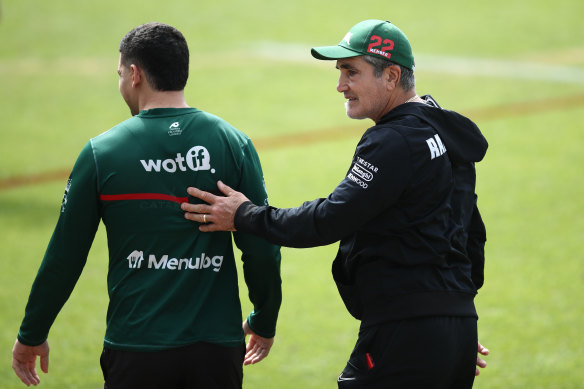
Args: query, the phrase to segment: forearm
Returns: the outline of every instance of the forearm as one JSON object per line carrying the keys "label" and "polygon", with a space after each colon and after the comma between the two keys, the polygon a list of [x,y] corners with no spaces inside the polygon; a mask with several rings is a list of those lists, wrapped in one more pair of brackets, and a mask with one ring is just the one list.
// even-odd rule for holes
{"label": "forearm", "polygon": [[273,337],[275,333],[277,320],[282,298],[280,269],[281,257],[279,246],[273,245],[264,240],[253,235],[240,232],[235,232],[236,245],[242,250],[243,274],[249,293],[249,298],[253,305],[253,311],[247,318],[251,329],[260,336],[268,338]]}
{"label": "forearm", "polygon": [[340,239],[346,229],[343,223],[335,223],[335,215],[319,215],[319,205],[326,199],[320,199],[310,202],[306,202],[302,206],[295,208],[282,209],[266,206],[257,206],[249,202],[243,203],[237,210],[234,217],[235,228],[239,231],[248,232],[261,237],[272,243],[284,246],[301,248],[321,246],[332,243]]}
{"label": "forearm", "polygon": [[[25,316],[22,322],[18,335],[18,339],[22,344],[30,346],[36,346],[41,344],[47,339],[49,331],[56,317],[69,297],[78,279],[81,269],[65,269],[50,263],[50,261],[44,261],[42,266],[38,273],[31,290],[25,312]],[[84,263],[80,263],[82,269]]]}

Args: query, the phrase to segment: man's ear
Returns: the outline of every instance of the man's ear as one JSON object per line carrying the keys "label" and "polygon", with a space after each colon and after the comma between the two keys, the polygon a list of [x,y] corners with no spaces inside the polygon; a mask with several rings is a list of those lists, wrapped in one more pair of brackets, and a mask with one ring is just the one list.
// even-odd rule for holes
{"label": "man's ear", "polygon": [[143,70],[138,66],[134,64],[130,64],[130,70],[132,77],[132,87],[137,87],[142,81],[143,83],[144,77]]}
{"label": "man's ear", "polygon": [[391,65],[384,69],[384,73],[383,75],[388,90],[392,90],[396,88],[399,83],[401,76],[401,69],[399,66],[395,65]]}

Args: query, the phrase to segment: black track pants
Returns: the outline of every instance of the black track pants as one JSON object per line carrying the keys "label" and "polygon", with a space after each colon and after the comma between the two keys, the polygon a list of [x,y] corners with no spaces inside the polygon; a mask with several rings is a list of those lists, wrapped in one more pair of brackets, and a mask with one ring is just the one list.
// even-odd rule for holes
{"label": "black track pants", "polygon": [[473,386],[477,352],[477,319],[470,317],[426,317],[422,318],[388,322],[373,326],[361,327],[356,345],[346,366],[338,380],[339,389],[368,388],[390,389],[397,388],[467,389]]}
{"label": "black track pants", "polygon": [[245,345],[230,348],[204,342],[200,342],[188,346],[160,351],[150,352],[139,352],[115,350],[104,348],[100,361],[105,381],[104,389],[189,389],[193,388],[212,389],[241,389],[243,376],[243,361],[245,353]]}

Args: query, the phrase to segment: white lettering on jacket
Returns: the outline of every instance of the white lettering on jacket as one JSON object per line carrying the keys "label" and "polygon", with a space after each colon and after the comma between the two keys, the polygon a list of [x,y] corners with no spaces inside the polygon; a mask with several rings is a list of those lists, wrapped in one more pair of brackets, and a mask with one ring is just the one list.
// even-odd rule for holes
{"label": "white lettering on jacket", "polygon": [[435,158],[443,155],[446,151],[446,148],[437,133],[433,138],[430,138],[425,141],[427,142],[431,155],[431,159],[435,159]]}
{"label": "white lettering on jacket", "polygon": [[361,187],[365,189],[369,188],[369,184],[374,178],[374,174],[378,172],[379,168],[360,157],[357,157],[350,171],[346,177]]}

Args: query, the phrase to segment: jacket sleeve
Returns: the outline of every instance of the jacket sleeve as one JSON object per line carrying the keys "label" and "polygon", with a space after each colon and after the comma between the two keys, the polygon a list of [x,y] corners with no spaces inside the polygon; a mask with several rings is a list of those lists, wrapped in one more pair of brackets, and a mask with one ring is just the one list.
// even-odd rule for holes
{"label": "jacket sleeve", "polygon": [[486,240],[486,229],[475,201],[474,207],[469,230],[467,245],[467,252],[472,265],[471,278],[477,290],[481,288],[484,282],[484,267],[485,263],[484,248]]}
{"label": "jacket sleeve", "polygon": [[97,182],[96,171],[91,147],[89,142],[80,154],[69,178],[64,196],[59,219],[32,287],[18,336],[18,340],[25,345],[34,346],[42,343],[47,339],[49,331],[57,315],[71,294],[84,266],[100,220],[97,190]]}
{"label": "jacket sleeve", "polygon": [[406,141],[399,133],[386,129],[381,141],[373,135],[366,133],[359,144],[347,175],[328,197],[307,202],[296,208],[280,209],[268,206],[257,206],[251,203],[245,203],[240,206],[235,215],[235,226],[237,230],[254,233],[276,244],[292,247],[311,247],[329,244],[339,240],[358,229],[385,209],[393,205],[403,192],[412,173],[411,159]]}
{"label": "jacket sleeve", "polygon": [[[250,328],[257,334],[263,337],[270,338],[275,335],[277,319],[282,299],[280,271],[280,263],[281,259],[280,246],[272,244],[261,238],[248,233],[236,231],[234,235],[234,240],[238,248],[242,251],[243,271],[245,281],[248,288],[248,294],[254,308],[247,318]],[[268,200],[262,171],[258,155],[250,141],[244,147],[244,158],[242,163],[241,180],[238,190],[245,194],[249,199],[260,204],[267,204]]]}

